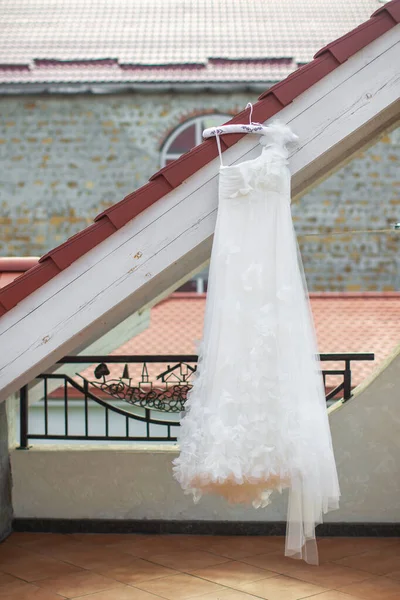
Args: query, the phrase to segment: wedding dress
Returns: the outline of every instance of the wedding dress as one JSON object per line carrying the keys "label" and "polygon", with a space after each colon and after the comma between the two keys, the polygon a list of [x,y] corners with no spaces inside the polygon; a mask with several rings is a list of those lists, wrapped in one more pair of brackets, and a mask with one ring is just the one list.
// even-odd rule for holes
{"label": "wedding dress", "polygon": [[340,494],[310,306],[290,210],[290,177],[287,146],[297,139],[287,126],[276,123],[269,126],[269,134],[260,138],[265,144],[258,158],[229,166],[221,166],[219,178],[219,204],[210,267],[203,336],[195,382],[187,401],[179,435],[180,455],[174,462],[174,475],[184,490],[198,501],[203,494],[219,494],[232,503],[252,503],[256,508],[268,506],[272,491],[290,488],[285,554],[314,564],[318,561],[314,527],[322,521],[322,514],[337,507]]}

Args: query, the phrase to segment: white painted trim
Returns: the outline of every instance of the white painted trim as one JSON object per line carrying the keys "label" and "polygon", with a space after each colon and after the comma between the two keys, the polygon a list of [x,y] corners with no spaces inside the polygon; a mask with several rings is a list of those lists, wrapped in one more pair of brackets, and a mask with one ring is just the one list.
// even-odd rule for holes
{"label": "white painted trim", "polygon": [[[150,323],[150,310],[146,309],[138,312],[130,316],[115,327],[110,331],[91,344],[82,351],[77,353],[79,356],[86,355],[107,355],[117,349],[137,335],[147,329]],[[28,400],[30,405],[34,404],[43,398],[43,380],[33,380],[29,386]],[[80,370],[77,364],[65,364],[58,367],[54,364],[45,372],[50,373],[61,373],[72,377]],[[47,379],[47,391],[50,393],[60,387],[60,380]],[[84,364],[82,368],[86,368]]]}
{"label": "white painted trim", "polygon": [[[0,347],[4,349],[0,357],[0,401],[65,355],[88,344],[131,314],[149,303],[208,259],[216,217],[219,158],[197,172],[176,189],[143,212],[117,232],[25,299],[0,319]],[[294,196],[301,194],[333,168],[345,160],[357,149],[399,118],[400,79],[399,74],[400,26],[397,26],[351,58],[295,100],[280,113],[279,118],[290,125],[302,142],[290,159]],[[230,164],[255,157],[259,154],[259,146],[254,137],[247,136],[224,153],[225,164]]]}

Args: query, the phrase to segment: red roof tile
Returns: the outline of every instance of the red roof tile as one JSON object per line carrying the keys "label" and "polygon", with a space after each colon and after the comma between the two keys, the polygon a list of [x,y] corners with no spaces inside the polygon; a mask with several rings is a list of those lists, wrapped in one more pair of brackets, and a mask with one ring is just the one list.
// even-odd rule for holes
{"label": "red roof tile", "polygon": [[[310,299],[317,335],[319,353],[351,353],[370,352],[375,353],[375,362],[352,362],[352,385],[357,385],[379,367],[400,342],[400,292],[368,293],[310,293]],[[113,355],[188,355],[197,354],[197,343],[201,340],[202,334],[206,295],[193,293],[175,293],[154,307],[151,311],[149,327],[114,351]],[[120,378],[124,364],[108,364],[111,377]],[[148,368],[151,378],[164,369],[162,364],[149,364]],[[130,377],[140,379],[141,365],[129,365]],[[81,373],[86,378],[94,380],[94,365]],[[324,369],[343,368],[343,363],[333,363],[323,362]]]}
{"label": "red roof tile", "polygon": [[[279,81],[300,65],[310,61],[315,50],[364,21],[378,5],[378,0],[317,0],[233,0],[128,0],[69,0],[1,0],[2,27],[0,33],[0,83],[15,84],[37,84],[44,89],[62,83],[90,84],[94,83],[139,84],[162,84],[207,82],[214,83],[235,82],[244,85]],[[165,27],[164,23],[172,23],[173,27]]]}
{"label": "red roof tile", "polygon": [[385,33],[400,21],[396,20],[388,10],[388,6],[384,6],[374,13],[370,19],[352,31],[337,40],[332,42],[317,52],[315,56],[316,58],[327,52],[331,53],[340,64],[344,62],[350,57],[370,43]]}
{"label": "red roof tile", "polygon": [[[207,140],[152,176],[150,183],[137,190],[118,203],[103,212],[95,219],[96,223],[43,256],[38,265],[0,290],[0,316],[12,308],[20,301],[59,273],[77,259],[102,241],[168,192],[216,157],[216,146],[211,140]],[[378,9],[367,22],[323,48],[316,54],[314,60],[265,92],[254,106],[254,120],[265,121],[272,117],[295,98],[334,69],[341,63],[400,22],[400,0],[393,0]],[[241,136],[231,135],[223,139],[223,149],[239,141]],[[248,120],[248,111],[243,111],[232,120],[235,122]]]}

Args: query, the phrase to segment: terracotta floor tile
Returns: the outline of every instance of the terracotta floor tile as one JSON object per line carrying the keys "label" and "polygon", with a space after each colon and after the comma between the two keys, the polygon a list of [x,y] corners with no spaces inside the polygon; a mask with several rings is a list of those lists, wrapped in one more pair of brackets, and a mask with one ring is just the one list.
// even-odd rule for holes
{"label": "terracotta floor tile", "polygon": [[113,546],[122,552],[128,553],[140,558],[148,558],[156,554],[167,554],[165,553],[202,549],[206,543],[203,539],[198,536],[162,536],[130,537],[125,540],[121,539],[120,541],[114,543]]}
{"label": "terracotta floor tile", "polygon": [[[58,558],[70,548],[72,549],[77,547],[78,543],[70,535],[61,535],[45,534],[46,537],[42,536],[19,543],[12,542],[9,546],[16,554],[17,552],[24,553],[32,553],[44,555],[54,558]],[[2,547],[0,544],[0,552]]]}
{"label": "terracotta floor tile", "polygon": [[278,576],[276,577],[263,580],[242,586],[241,590],[267,600],[297,600],[310,597],[326,591],[326,588],[321,587],[284,576]]}
{"label": "terracotta floor tile", "polygon": [[67,535],[14,533],[0,547],[0,600],[59,600],[64,597],[91,600],[155,600],[160,597],[170,600],[197,598],[205,600],[252,600],[263,598],[270,600],[297,600],[301,598],[313,597],[323,600],[400,600],[400,538],[323,538],[318,540],[321,567],[314,567],[284,557],[284,538],[263,536],[214,536],[115,534],[75,534]]}
{"label": "terracotta floor tile", "polygon": [[311,596],[312,600],[360,600],[359,598],[340,592],[336,590],[329,590],[331,591],[324,592],[315,596]]}
{"label": "terracotta floor tile", "polygon": [[135,589],[129,586],[124,586],[124,588],[114,589],[78,597],[74,598],[74,600],[160,600],[160,596],[156,596],[147,592],[137,589]]}
{"label": "terracotta floor tile", "polygon": [[162,578],[166,577],[170,575],[178,574],[177,571],[167,568],[161,565],[152,563],[142,559],[137,559],[131,556],[131,562],[128,566],[108,568],[105,568],[99,572],[104,575],[112,578],[125,584],[134,585],[139,582]]}
{"label": "terracotta floor tile", "polygon": [[227,538],[226,540],[215,542],[211,540],[207,550],[210,552],[233,559],[239,559],[244,557],[276,551],[278,550],[282,552],[284,551],[284,538],[275,538],[264,536],[241,536],[237,537]]}
{"label": "terracotta floor tile", "polygon": [[158,554],[151,557],[151,562],[182,572],[189,572],[197,570],[226,562],[228,562],[228,559],[217,555],[202,551],[183,551],[179,552],[172,552],[168,554]]}
{"label": "terracotta floor tile", "polygon": [[1,546],[7,545],[13,543],[13,544],[17,543],[19,537],[20,541],[24,538],[20,536],[32,536],[32,534],[15,532],[12,532],[10,535],[1,542]]}
{"label": "terracotta floor tile", "polygon": [[[203,545],[208,546],[212,543],[217,543],[224,542],[243,536],[221,535],[190,535],[186,538],[195,539],[196,546]],[[247,537],[246,535],[242,537]]]}
{"label": "terracotta floor tile", "polygon": [[3,561],[1,565],[2,571],[28,582],[32,582],[51,577],[57,577],[77,572],[77,567],[55,559],[37,554],[33,554],[29,556],[24,555],[19,558],[14,557],[9,560]]}
{"label": "terracotta floor tile", "polygon": [[242,585],[270,577],[276,576],[276,573],[267,571],[242,562],[233,561],[198,570],[192,572],[193,575],[228,587],[235,588],[238,586]]}
{"label": "terracotta floor tile", "polygon": [[34,544],[32,543],[28,545],[29,549],[36,551],[45,553],[54,551],[56,552],[61,549],[74,548],[78,546],[82,548],[88,547],[101,549],[107,547],[105,543],[98,540],[92,536],[83,540],[77,540],[73,535],[64,536],[64,541],[58,538],[54,539],[43,539]]}
{"label": "terracotta floor tile", "polygon": [[348,586],[344,587],[339,590],[346,594],[354,596],[363,600],[399,600],[400,596],[400,582],[386,577],[376,577],[376,578],[365,580],[367,581],[352,584]]}
{"label": "terracotta floor tile", "polygon": [[387,574],[386,575],[386,576],[396,580],[400,580],[400,570],[396,571],[394,571]]}
{"label": "terracotta floor tile", "polygon": [[223,587],[211,582],[199,579],[190,575],[182,574],[137,584],[137,587],[144,590],[167,599],[168,600],[185,600],[204,595],[214,592],[223,591]]}
{"label": "terracotta floor tile", "polygon": [[6,561],[10,562],[9,561],[13,559],[17,560],[24,556],[31,557],[35,555],[34,553],[27,549],[16,545],[11,545],[4,543],[0,543],[0,566]]}
{"label": "terracotta floor tile", "polygon": [[69,534],[57,533],[32,533],[21,531],[13,531],[4,542],[6,544],[12,543],[21,546],[25,544],[31,544],[40,540],[44,540],[60,538],[66,539],[65,538],[69,537]]}
{"label": "terracotta floor tile", "polygon": [[63,543],[59,543],[57,540],[53,544],[51,539],[38,541],[35,546],[31,543],[26,549],[26,546],[23,547],[25,551],[28,550],[35,553],[50,556],[62,560],[64,556],[72,555],[75,553],[88,552],[88,546],[93,552],[100,551],[104,552],[104,548],[93,545],[85,545],[69,537]]}
{"label": "terracotta floor tile", "polygon": [[0,588],[4,585],[18,581],[21,581],[19,580],[13,576],[5,573],[0,573]]}
{"label": "terracotta floor tile", "polygon": [[35,583],[40,587],[62,596],[71,597],[93,593],[109,589],[123,587],[122,584],[114,579],[84,570],[76,573],[60,577],[50,578],[42,580]]}
{"label": "terracotta floor tile", "polygon": [[319,538],[318,545],[320,563],[334,561],[347,557],[376,550],[383,550],[390,547],[399,546],[399,538],[374,538],[366,537],[364,538]]}
{"label": "terracotta floor tile", "polygon": [[259,597],[254,596],[238,590],[226,589],[220,592],[216,592],[199,597],[198,600],[259,600]]}
{"label": "terracotta floor tile", "polygon": [[400,548],[397,547],[394,549],[390,547],[384,550],[377,550],[342,559],[335,561],[338,564],[356,569],[362,570],[374,574],[384,575],[388,573],[400,570]]}
{"label": "terracotta floor tile", "polygon": [[0,587],[0,600],[60,600],[64,597],[40,588],[35,585],[26,583],[21,581],[17,581]]}
{"label": "terracotta floor tile", "polygon": [[113,533],[105,534],[88,534],[84,533],[82,534],[71,534],[71,539],[76,542],[80,542],[85,544],[107,546],[112,546],[117,545],[122,542],[131,541],[143,541],[148,540],[150,536],[139,534],[111,534]]}
{"label": "terracotta floor tile", "polygon": [[[122,535],[117,538],[109,540],[103,535],[105,545],[114,547],[122,552],[126,552],[141,558],[148,558],[153,555],[173,552],[201,550],[224,555],[230,558],[238,558],[256,553],[263,553],[283,548],[283,538],[263,536],[254,536],[250,537],[244,536],[209,536],[187,535],[168,535],[148,536]],[[90,539],[85,541],[85,537],[74,536],[76,540],[85,543],[91,543]],[[93,543],[98,543],[95,538]]]}
{"label": "terracotta floor tile", "polygon": [[60,560],[82,568],[96,570],[104,568],[108,568],[122,566],[130,564],[132,560],[132,555],[121,552],[117,549],[112,548],[99,545],[93,545],[76,542],[71,541],[62,546],[49,550],[41,548],[41,554],[48,553]]}
{"label": "terracotta floor tile", "polygon": [[298,566],[298,561],[284,556],[283,552],[273,552],[271,553],[261,554],[242,558],[241,561],[254,566],[278,573],[283,574],[289,573],[292,570]]}
{"label": "terracotta floor tile", "polygon": [[312,566],[296,561],[294,566],[288,569],[286,574],[291,577],[330,589],[337,589],[349,584],[365,580],[373,576],[365,571],[357,570],[332,563],[325,563],[318,566]]}
{"label": "terracotta floor tile", "polygon": [[226,536],[200,535],[194,534],[170,534],[166,535],[161,535],[153,536],[155,541],[160,541],[164,544],[172,544],[176,545],[179,544],[182,546],[189,546],[198,548],[204,545],[208,545],[209,540],[221,540],[226,538]]}
{"label": "terracotta floor tile", "polygon": [[49,542],[54,545],[56,543],[64,543],[72,537],[68,534],[37,533],[13,532],[5,541],[6,544],[16,545],[29,547],[33,545],[37,545],[49,543]]}

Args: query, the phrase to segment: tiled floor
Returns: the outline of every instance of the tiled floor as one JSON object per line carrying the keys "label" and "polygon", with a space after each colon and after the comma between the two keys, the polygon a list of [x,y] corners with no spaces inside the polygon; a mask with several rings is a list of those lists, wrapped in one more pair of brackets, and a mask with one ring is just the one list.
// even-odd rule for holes
{"label": "tiled floor", "polygon": [[324,538],[319,541],[320,567],[311,567],[302,562],[283,558],[283,538],[262,537],[158,536],[126,535],[70,535],[13,533],[0,547],[0,600],[57,600],[61,598],[93,600],[183,600],[195,598],[199,600],[298,600],[304,598],[319,600],[400,600],[400,538]]}

